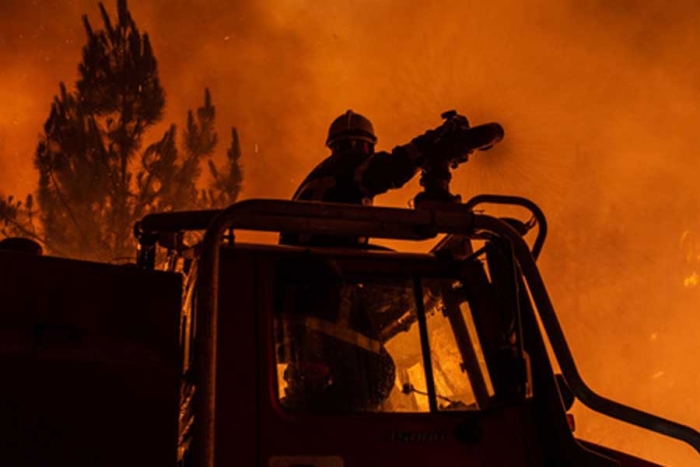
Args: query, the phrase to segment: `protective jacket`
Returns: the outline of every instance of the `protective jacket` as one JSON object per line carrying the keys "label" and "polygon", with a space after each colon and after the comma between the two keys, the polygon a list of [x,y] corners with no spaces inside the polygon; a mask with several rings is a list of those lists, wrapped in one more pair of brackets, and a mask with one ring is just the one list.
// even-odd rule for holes
{"label": "protective jacket", "polygon": [[[386,192],[391,189],[400,188],[412,178],[420,168],[423,158],[423,154],[414,142],[396,147],[390,152],[377,152],[369,155],[358,149],[350,149],[334,153],[314,168],[301,184],[293,196],[294,200],[317,201],[343,203],[361,205],[371,205],[375,196]],[[280,242],[284,244],[298,244],[335,245],[358,244],[358,239],[343,239],[317,236],[303,238],[296,234],[286,233],[281,236]]]}
{"label": "protective jacket", "polygon": [[318,165],[304,180],[294,195],[294,200],[310,200],[356,204],[372,204],[374,196],[402,186],[412,178],[420,168],[421,154],[416,145],[411,143],[394,148],[391,152],[378,152],[368,155],[359,150],[351,149],[333,154]]}

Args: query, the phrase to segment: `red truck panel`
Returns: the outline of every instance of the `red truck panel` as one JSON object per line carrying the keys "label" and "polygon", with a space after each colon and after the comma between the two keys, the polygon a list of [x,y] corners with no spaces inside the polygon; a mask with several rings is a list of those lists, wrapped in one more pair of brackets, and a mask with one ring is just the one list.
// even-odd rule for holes
{"label": "red truck panel", "polygon": [[145,271],[127,266],[120,266],[2,252],[0,256],[0,367],[3,373],[0,396],[0,465],[43,466],[52,465],[81,466],[174,466],[176,461],[179,371],[178,331],[181,285],[180,275]]}

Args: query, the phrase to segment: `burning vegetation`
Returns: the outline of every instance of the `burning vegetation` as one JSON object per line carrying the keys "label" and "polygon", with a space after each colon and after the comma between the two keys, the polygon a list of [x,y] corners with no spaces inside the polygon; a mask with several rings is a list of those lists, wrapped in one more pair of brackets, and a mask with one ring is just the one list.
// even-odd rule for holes
{"label": "burning vegetation", "polygon": [[[194,112],[189,110],[185,129],[179,135],[173,123],[158,140],[144,147],[144,140],[148,131],[161,121],[166,99],[149,36],[140,32],[124,0],[119,0],[115,22],[100,3],[103,29],[95,30],[85,15],[83,21],[87,40],[79,67],[79,78],[72,90],[61,83],[59,93],[54,99],[35,152],[34,165],[38,172],[38,212],[34,213],[31,196],[23,205],[10,198],[2,201],[9,232],[36,237],[55,255],[104,261],[133,261],[133,225],[146,214],[166,211],[224,207],[235,201],[241,188],[240,146],[236,129],[232,129],[232,140],[224,168],[217,168],[212,157],[219,141],[215,126],[215,110],[209,89],[204,90],[204,103]],[[200,189],[198,185],[203,162],[208,162],[209,175],[208,185]],[[32,222],[35,216],[40,222],[40,235]],[[30,227],[22,224],[22,216],[29,220]]]}

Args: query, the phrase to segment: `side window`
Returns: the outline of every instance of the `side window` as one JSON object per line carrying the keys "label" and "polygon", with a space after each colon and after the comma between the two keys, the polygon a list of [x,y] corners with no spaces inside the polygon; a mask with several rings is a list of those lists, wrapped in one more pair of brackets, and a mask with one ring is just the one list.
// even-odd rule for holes
{"label": "side window", "polygon": [[[488,371],[479,362],[478,340],[468,328],[467,310],[446,294],[454,280],[448,279],[432,279],[423,281],[420,288],[412,277],[395,277],[349,274],[339,270],[331,263],[320,261],[295,268],[292,264],[280,264],[275,283],[275,335],[278,395],[281,406],[291,411],[330,412],[428,412],[432,410],[477,410],[483,403],[472,390],[474,381],[480,381],[480,389],[488,396]],[[424,310],[426,339],[421,338],[420,310]],[[467,362],[460,344],[470,346]],[[467,368],[477,372],[477,376],[467,375]],[[417,307],[417,297],[422,299],[422,306]],[[429,346],[429,359],[423,356]],[[462,326],[461,331],[455,331],[453,326]]]}
{"label": "side window", "polygon": [[427,329],[437,410],[473,410],[485,407],[494,395],[494,391],[469,306],[464,296],[459,291],[459,282],[449,279],[427,279],[422,282],[422,291],[424,299]]}

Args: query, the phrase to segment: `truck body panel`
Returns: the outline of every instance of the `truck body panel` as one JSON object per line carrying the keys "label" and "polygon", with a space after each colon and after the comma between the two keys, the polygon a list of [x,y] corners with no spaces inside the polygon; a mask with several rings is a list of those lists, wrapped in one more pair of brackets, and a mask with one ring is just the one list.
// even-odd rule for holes
{"label": "truck body panel", "polygon": [[180,358],[178,344],[181,280],[176,274],[18,253],[0,252],[0,294],[2,301],[0,312],[0,355],[3,371],[0,398],[0,465],[29,466],[63,465],[84,466],[173,466],[176,460],[177,418],[179,403]]}

